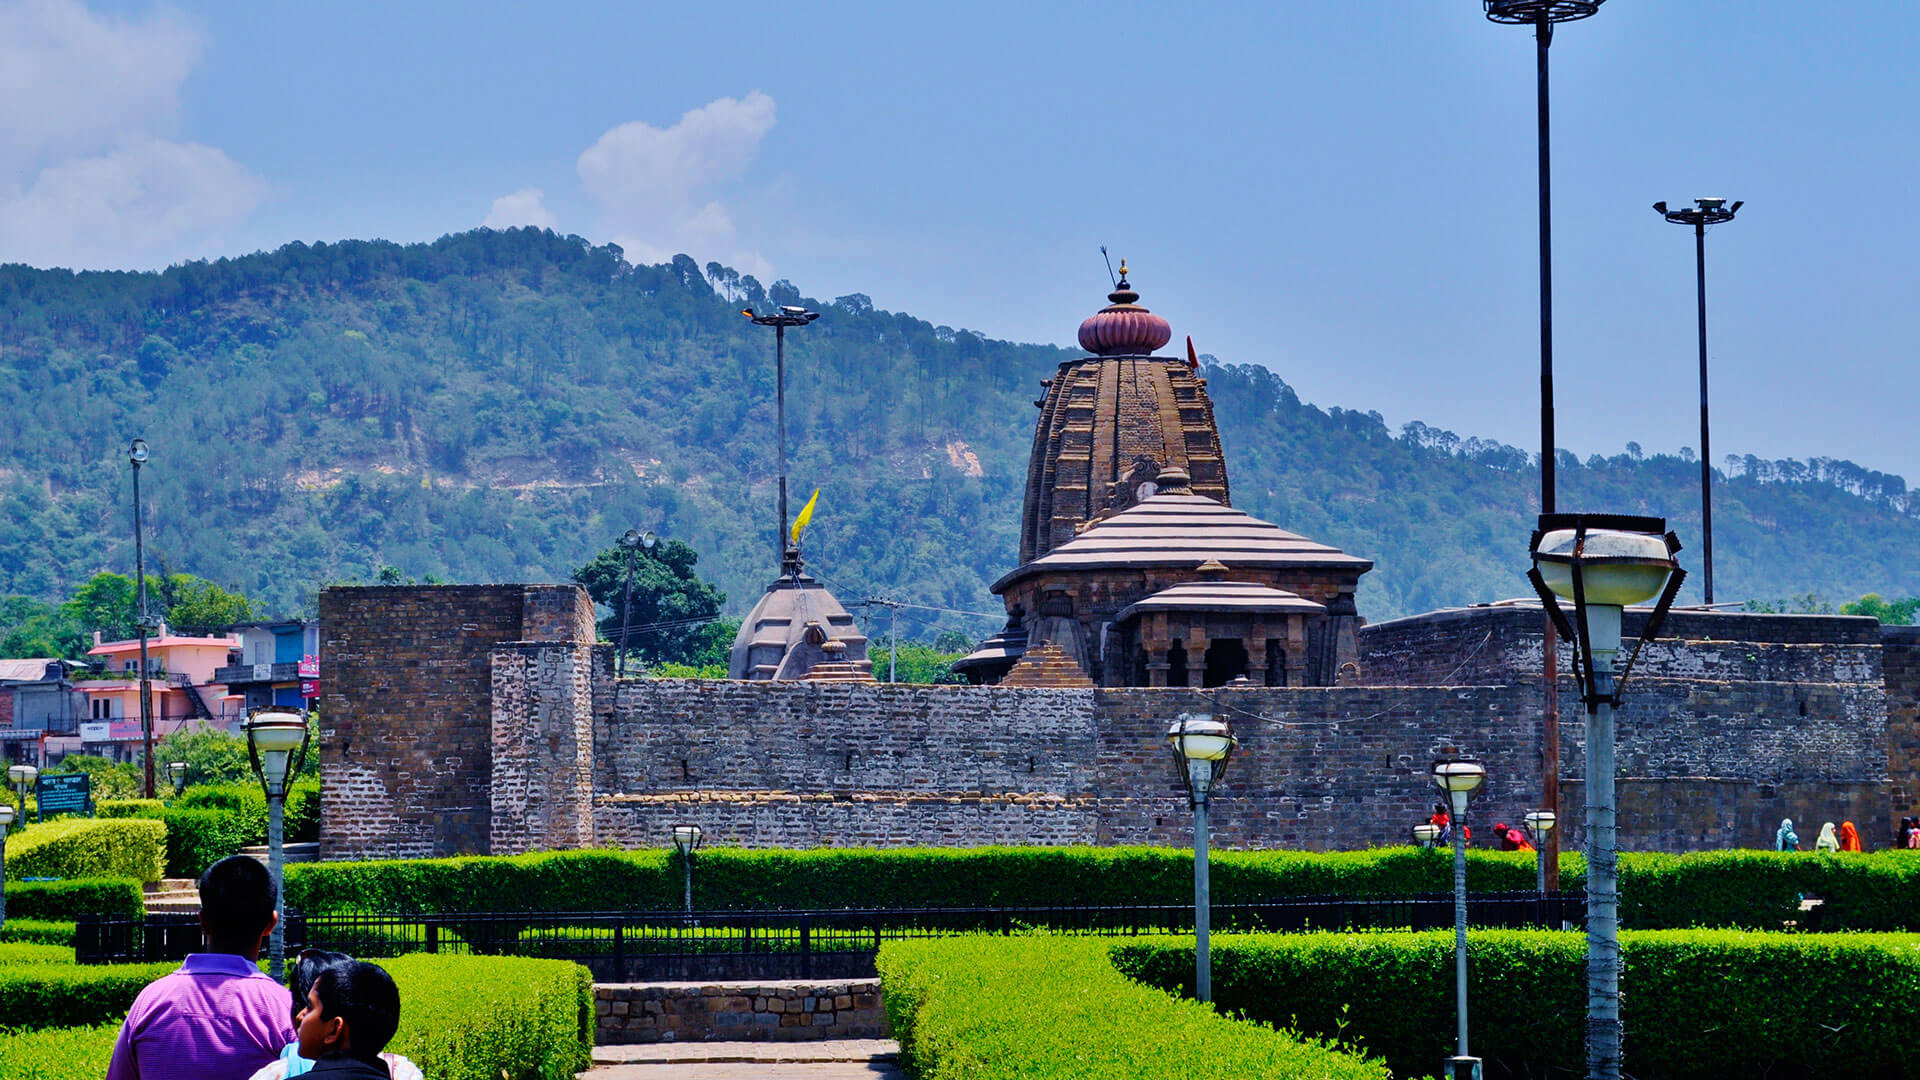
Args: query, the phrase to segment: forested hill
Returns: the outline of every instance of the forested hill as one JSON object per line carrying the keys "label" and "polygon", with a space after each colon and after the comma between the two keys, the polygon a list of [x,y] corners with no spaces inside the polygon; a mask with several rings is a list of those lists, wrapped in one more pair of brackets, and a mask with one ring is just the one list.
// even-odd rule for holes
{"label": "forested hill", "polygon": [[[97,570],[132,568],[127,440],[142,435],[153,452],[142,478],[151,567],[193,573],[247,593],[281,614],[308,610],[322,581],[371,580],[383,565],[414,578],[454,581],[560,580],[632,525],[691,543],[737,614],[753,602],[774,567],[772,338],[737,313],[742,303],[808,303],[824,316],[788,337],[788,413],[794,510],[816,485],[823,490],[808,544],[809,565],[850,601],[872,594],[957,611],[997,611],[986,585],[1011,566],[1039,382],[1072,352],[1008,343],[875,309],[863,295],[819,301],[682,257],[668,266],[630,267],[616,249],[534,230],[477,231],[418,246],[364,241],[304,246],[150,274],[0,269],[0,591],[58,600]],[[1520,594],[1535,477],[1525,452],[1416,425],[1392,434],[1374,414],[1308,406],[1269,370],[1245,363],[1207,368],[1239,508],[1377,561],[1360,600],[1370,619]],[[1746,460],[1716,488],[1718,598],[1920,593],[1920,506],[1900,481],[1844,463]],[[1673,456],[1562,459],[1563,506],[1666,514],[1687,541],[1698,537],[1697,467]],[[991,630],[996,620],[909,608],[902,632]],[[1062,312],[1063,332],[1086,313]]]}

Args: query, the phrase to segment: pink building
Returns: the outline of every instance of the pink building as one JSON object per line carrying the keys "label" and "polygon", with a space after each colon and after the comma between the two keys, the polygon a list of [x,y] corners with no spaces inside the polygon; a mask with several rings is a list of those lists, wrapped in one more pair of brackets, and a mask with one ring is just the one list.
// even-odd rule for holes
{"label": "pink building", "polygon": [[[192,726],[232,731],[243,716],[239,699],[214,678],[216,670],[227,666],[240,641],[237,636],[199,637],[171,634],[163,622],[157,635],[147,639],[155,739]],[[96,631],[96,645],[87,653],[104,665],[101,677],[78,676],[73,685],[87,700],[77,737],[48,740],[49,756],[79,751],[125,760],[132,760],[143,739],[140,722],[139,640],[101,642]]]}

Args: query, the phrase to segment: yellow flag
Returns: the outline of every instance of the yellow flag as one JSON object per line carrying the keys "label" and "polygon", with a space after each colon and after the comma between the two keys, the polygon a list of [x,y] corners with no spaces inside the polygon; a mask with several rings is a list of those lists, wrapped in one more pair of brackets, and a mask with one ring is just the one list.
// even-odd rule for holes
{"label": "yellow flag", "polygon": [[797,545],[802,531],[810,521],[820,490],[816,488],[808,501],[793,521],[790,542]]}

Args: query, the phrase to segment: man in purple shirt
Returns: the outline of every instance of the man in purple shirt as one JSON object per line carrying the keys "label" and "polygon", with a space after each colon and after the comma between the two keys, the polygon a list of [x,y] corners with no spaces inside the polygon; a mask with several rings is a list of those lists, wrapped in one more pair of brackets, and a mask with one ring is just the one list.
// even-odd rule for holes
{"label": "man in purple shirt", "polygon": [[114,1049],[106,1080],[222,1080],[245,1077],[275,1060],[282,1047],[295,1039],[290,992],[257,968],[261,947],[277,921],[275,885],[266,869],[252,857],[232,856],[211,866],[199,880],[200,919],[208,951],[190,955],[179,971],[161,978],[142,991],[128,1012]]}

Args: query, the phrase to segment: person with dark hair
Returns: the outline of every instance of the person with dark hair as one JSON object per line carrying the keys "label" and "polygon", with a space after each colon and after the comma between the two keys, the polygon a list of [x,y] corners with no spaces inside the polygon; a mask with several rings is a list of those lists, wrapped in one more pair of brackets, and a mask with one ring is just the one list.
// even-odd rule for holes
{"label": "person with dark hair", "polygon": [[298,1024],[299,1054],[316,1062],[308,1074],[318,1080],[390,1080],[389,1068],[380,1055],[397,1030],[400,1014],[399,991],[388,974],[376,965],[362,961],[345,961],[321,969],[312,986]]}
{"label": "person with dark hair", "polygon": [[[297,1031],[314,985],[323,970],[352,962],[353,958],[346,953],[310,948],[302,951],[288,970],[289,986],[294,1002],[292,1019]],[[255,1072],[248,1080],[287,1080],[308,1074],[317,1062],[301,1054],[297,1038],[282,1049],[279,1059]],[[384,1052],[379,1055],[392,1080],[424,1080],[422,1072],[416,1064],[404,1056]]]}
{"label": "person with dark hair", "polygon": [[199,878],[200,920],[207,951],[190,955],[178,970],[145,987],[130,1008],[112,1052],[106,1080],[137,1080],[162,1076],[170,1080],[224,1080],[247,1075],[274,1060],[279,1048],[293,1036],[291,995],[257,967],[261,949],[277,920],[275,883],[258,860],[236,855],[215,863]]}

